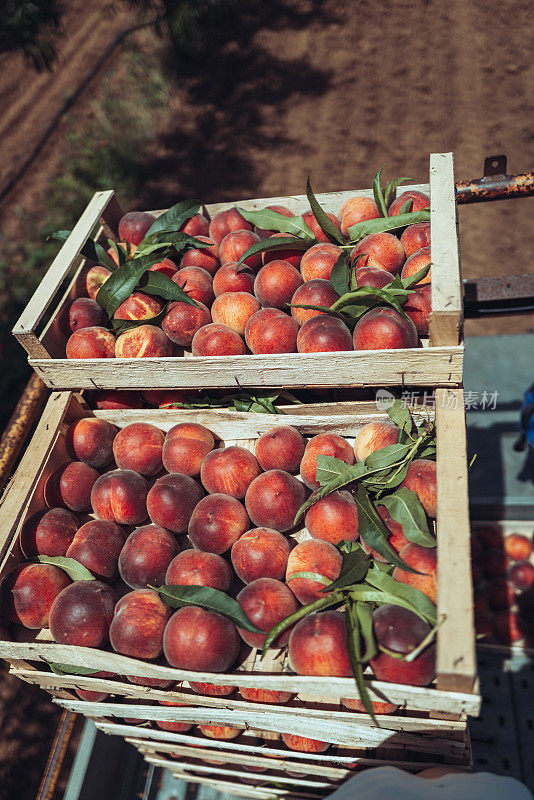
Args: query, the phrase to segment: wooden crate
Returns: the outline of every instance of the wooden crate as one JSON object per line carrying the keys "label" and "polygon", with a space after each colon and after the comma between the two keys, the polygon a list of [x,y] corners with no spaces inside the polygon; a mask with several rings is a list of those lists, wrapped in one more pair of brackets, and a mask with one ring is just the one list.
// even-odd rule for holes
{"label": "wooden crate", "polygon": [[[458,740],[465,736],[465,714],[477,715],[480,703],[476,678],[470,562],[463,390],[438,389],[436,395],[438,511],[438,616],[443,619],[437,642],[437,681],[433,687],[416,687],[381,682],[368,677],[366,681],[372,697],[401,705],[402,713],[384,717],[379,728],[368,716],[341,709],[340,698],[358,697],[354,682],[351,678],[307,677],[287,672],[287,652],[272,650],[262,662],[255,650],[246,649],[232,674],[199,674],[148,663],[111,652],[52,643],[48,631],[24,631],[24,641],[0,641],[0,656],[11,663],[13,672],[21,678],[47,689],[67,708],[93,716],[166,719],[170,718],[309,736],[311,721],[316,722],[322,738],[342,746],[405,748],[448,755],[458,749]],[[121,427],[140,417],[166,430],[184,420],[205,424],[225,445],[238,443],[253,450],[255,439],[278,422],[295,426],[306,436],[334,430],[350,440],[365,423],[386,417],[373,403],[322,404],[298,407],[298,413],[280,417],[224,411],[90,411],[74,394],[53,393],[31,443],[3,497],[0,512],[0,577],[21,560],[17,536],[27,516],[44,507],[43,494],[45,479],[67,459],[64,440],[66,428],[74,419],[95,414]],[[210,697],[190,693],[188,680],[291,691],[297,695],[288,706],[253,704],[239,699]],[[139,677],[171,679],[186,684],[165,690],[91,676],[56,675],[43,668],[43,664],[57,662]],[[73,687],[109,692],[119,701],[96,704],[73,699]],[[156,702],[164,699],[192,704],[184,708],[124,704],[124,697]],[[433,407],[421,408],[416,415],[421,419],[434,412]],[[295,535],[306,538],[309,534],[303,529]]]}
{"label": "wooden crate", "polygon": [[[122,213],[113,191],[96,193],[49,269],[12,331],[29,355],[29,363],[48,386],[54,389],[147,389],[235,387],[306,387],[388,385],[425,386],[457,386],[462,383],[463,365],[462,321],[463,297],[459,258],[453,160],[452,153],[430,155],[430,183],[415,187],[431,194],[432,309],[429,339],[423,348],[379,351],[360,351],[306,354],[251,355],[214,357],[123,359],[69,359],[64,358],[66,338],[59,332],[56,322],[60,311],[79,294],[79,276],[85,265],[79,254],[83,244],[100,222],[106,235],[115,231]],[[254,209],[282,203],[299,215],[309,208],[306,196],[246,199],[237,204],[245,208]],[[326,210],[337,213],[347,198],[357,195],[372,197],[372,190],[368,189],[317,195]],[[209,216],[232,207],[235,203],[221,203],[206,206]],[[61,297],[66,281],[69,285]]]}

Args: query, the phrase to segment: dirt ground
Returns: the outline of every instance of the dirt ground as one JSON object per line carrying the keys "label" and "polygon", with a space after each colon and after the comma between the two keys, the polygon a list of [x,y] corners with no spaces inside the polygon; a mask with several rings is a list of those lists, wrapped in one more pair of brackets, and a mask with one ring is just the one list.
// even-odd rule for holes
{"label": "dirt ground", "polygon": [[[168,116],[153,145],[145,169],[151,178],[129,207],[161,208],[187,197],[201,197],[207,201],[302,193],[310,171],[315,192],[368,187],[377,168],[385,161],[387,177],[403,174],[422,182],[428,171],[428,152],[455,151],[457,179],[481,177],[484,157],[506,152],[510,172],[534,170],[533,90],[534,84],[533,29],[530,0],[391,0],[387,2],[312,0],[273,0],[251,6],[221,30],[216,45],[179,85],[169,103]],[[68,2],[61,59],[54,72],[37,75],[19,57],[0,58],[0,193],[64,102],[117,33],[136,19],[125,13],[110,17],[102,13],[107,0]],[[463,277],[529,272],[534,244],[534,198],[460,208]],[[43,749],[17,740],[12,731],[21,731],[31,742],[49,740],[55,713],[31,700],[2,677],[0,699],[4,724],[0,734],[0,796],[32,799],[44,764]],[[12,236],[20,214],[43,206],[63,144],[61,125],[24,176],[0,205],[0,231]],[[467,333],[521,332],[534,327],[530,317],[467,323]],[[103,73],[119,55],[117,51],[104,65]]]}

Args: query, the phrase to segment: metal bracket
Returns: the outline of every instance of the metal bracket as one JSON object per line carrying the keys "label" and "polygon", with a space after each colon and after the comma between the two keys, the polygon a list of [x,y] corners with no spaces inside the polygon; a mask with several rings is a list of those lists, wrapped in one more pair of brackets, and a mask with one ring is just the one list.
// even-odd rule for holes
{"label": "metal bracket", "polygon": [[505,154],[487,157],[485,158],[484,165],[484,177],[500,175],[504,176],[507,172],[507,158]]}

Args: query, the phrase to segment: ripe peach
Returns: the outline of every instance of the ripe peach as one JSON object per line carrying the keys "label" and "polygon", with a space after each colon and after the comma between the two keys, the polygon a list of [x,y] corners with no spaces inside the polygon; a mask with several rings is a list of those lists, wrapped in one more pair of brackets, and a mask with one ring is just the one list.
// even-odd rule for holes
{"label": "ripe peach", "polygon": [[170,585],[191,585],[206,586],[226,592],[230,589],[232,582],[232,574],[228,563],[220,556],[214,553],[190,549],[179,553],[171,562],[166,573],[165,582]]}
{"label": "ripe peach", "polygon": [[489,603],[493,609],[499,610],[501,609],[510,608],[515,602],[515,591],[513,586],[503,577],[498,577],[491,580],[487,588],[489,599]]}
{"label": "ripe peach", "polygon": [[255,528],[244,533],[233,545],[231,549],[231,556],[232,564],[237,575],[246,585],[259,578],[267,577],[279,580],[284,579],[288,557],[291,551],[291,546],[288,540],[279,532],[268,528]]}
{"label": "ripe peach", "polygon": [[498,640],[506,644],[511,644],[523,638],[525,634],[525,624],[517,612],[510,609],[505,609],[498,612],[495,616],[493,626],[493,632]]}
{"label": "ripe peach", "polygon": [[104,581],[111,581],[116,577],[118,570],[118,558],[126,539],[126,535],[121,527],[114,522],[103,520],[91,520],[80,527],[67,551],[66,556],[74,559],[84,566],[98,579]]}
{"label": "ripe peach", "polygon": [[510,578],[513,584],[520,590],[527,590],[534,586],[534,566],[528,562],[524,562],[515,564],[510,571]]}
{"label": "ripe peach", "polygon": [[20,534],[20,542],[21,550],[27,558],[33,558],[40,554],[50,556],[64,556],[79,526],[77,518],[68,509],[58,508],[53,508],[48,510],[35,513],[25,522]]}
{"label": "ripe peach", "polygon": [[[137,250],[138,246],[133,244],[126,241],[120,241],[116,243],[118,250],[122,250],[126,256],[126,260],[131,259],[134,254]],[[106,252],[116,265],[118,266],[119,262],[119,258],[113,247],[109,247]]]}
{"label": "ripe peach", "polygon": [[175,262],[167,258],[163,258],[161,262],[157,262],[152,265],[149,269],[149,271],[159,272],[163,274],[172,279],[178,268]]}
{"label": "ripe peach", "polygon": [[[399,706],[388,702],[372,701],[373,712],[377,715],[394,713],[398,710]],[[351,710],[360,712],[367,713],[363,703],[358,699],[341,699],[342,705]]]}
{"label": "ripe peach", "polygon": [[195,548],[207,552],[221,554],[227,551],[249,527],[250,522],[244,506],[236,499],[227,495],[217,493],[210,494],[202,499],[195,508],[189,522],[188,531],[189,538]]}
{"label": "ripe peach", "polygon": [[378,267],[369,266],[356,267],[354,275],[356,282],[358,288],[366,286],[378,288],[382,288],[390,283],[394,279],[394,275],[386,270]]}
{"label": "ripe peach", "polygon": [[208,429],[201,425],[194,423],[181,423],[168,430],[163,447],[162,456],[163,464],[166,470],[171,473],[181,473],[192,477],[199,476],[203,458],[213,449],[215,442],[214,437]]}
{"label": "ripe peach", "polygon": [[510,562],[509,558],[500,547],[497,548],[493,547],[486,550],[481,560],[481,564],[483,573],[486,578],[505,576],[508,570]]}
{"label": "ripe peach", "polygon": [[348,327],[342,320],[324,314],[320,314],[313,317],[303,324],[299,331],[297,338],[297,349],[299,353],[332,352],[353,350],[352,336]]}
{"label": "ripe peach", "polygon": [[391,422],[384,420],[368,423],[361,428],[355,438],[354,447],[355,456],[357,461],[364,461],[370,454],[388,446],[395,444],[399,433],[399,428]]}
{"label": "ripe peach", "polygon": [[286,704],[292,697],[292,692],[287,692],[264,689],[241,687],[240,686],[239,691],[244,700],[251,702],[273,704]]}
{"label": "ripe peach", "polygon": [[183,232],[195,237],[201,236],[208,236],[209,232],[209,222],[203,214],[196,214],[183,223],[179,228],[180,232]]}
{"label": "ripe peach", "polygon": [[191,344],[194,334],[203,326],[213,321],[209,310],[202,302],[195,306],[182,301],[175,301],[169,306],[169,310],[163,320],[162,325],[163,330],[167,335],[171,341],[181,346],[186,347]]}
{"label": "ripe peach", "polygon": [[58,317],[58,327],[65,335],[69,336],[77,330],[89,327],[105,327],[107,321],[107,317],[102,306],[94,300],[87,297],[79,297],[69,304]]}
{"label": "ripe peach", "polygon": [[355,350],[374,350],[412,348],[418,346],[418,336],[414,323],[408,318],[404,317],[393,308],[378,307],[369,311],[361,317],[354,329],[353,338]]}
{"label": "ripe peach", "polygon": [[289,641],[289,657],[292,668],[300,675],[352,677],[352,670],[347,649],[347,637],[345,617],[341,611],[328,611],[310,614],[302,619],[294,626]]}
{"label": "ripe peach", "polygon": [[[193,723],[186,723],[175,720],[157,720],[156,725],[161,729],[169,732],[178,733],[185,733],[193,727]],[[182,707],[186,704],[167,701],[158,701],[160,705],[175,707]]]}
{"label": "ripe peach", "polygon": [[101,390],[93,394],[93,401],[96,408],[102,410],[135,409],[141,408],[143,404],[141,395],[138,391],[120,390]]}
{"label": "ripe peach", "polygon": [[159,525],[175,533],[184,533],[187,529],[188,524],[194,509],[203,496],[202,488],[192,477],[179,473],[172,473],[159,478],[149,491],[146,502],[149,517],[154,524]]}
{"label": "ripe peach", "polygon": [[411,206],[408,208],[408,212],[416,212],[430,207],[430,198],[425,194],[416,190],[406,190],[394,200],[389,208],[388,213],[389,217],[398,215],[400,212],[402,207],[408,200],[412,200]]}
{"label": "ripe peach", "polygon": [[200,475],[202,483],[207,492],[211,494],[217,493],[226,494],[237,499],[243,499],[250,484],[262,471],[256,458],[250,451],[238,446],[232,446],[222,449],[214,450],[207,454],[202,463]]}
{"label": "ripe peach", "polygon": [[[407,545],[409,544],[409,541],[404,534],[402,526],[391,517],[391,515],[385,506],[377,506],[377,511],[384,524],[389,531],[388,542],[398,554]],[[374,558],[381,561],[385,560],[369,547],[369,549]]]}
{"label": "ripe peach", "polygon": [[364,221],[380,218],[381,214],[375,202],[370,198],[362,196],[351,198],[345,202],[340,211],[341,225],[341,231],[344,235],[348,235],[348,231],[350,227]]}
{"label": "ripe peach", "polygon": [[219,251],[218,243],[212,238],[197,234],[196,238],[205,243],[206,247],[190,249],[185,252],[180,261],[180,268],[195,267],[199,267],[205,270],[212,276],[216,273],[220,266]]}
{"label": "ripe peach", "polygon": [[255,526],[271,528],[281,532],[287,531],[294,527],[294,519],[301,505],[305,502],[307,494],[305,487],[301,481],[283,470],[269,470],[253,480],[247,490],[245,498],[245,503],[249,516]]}
{"label": "ripe peach", "polygon": [[[285,206],[275,205],[270,205],[266,207],[266,208],[284,216],[289,217],[295,216],[293,212]],[[268,238],[276,232],[275,230],[268,230],[259,228],[256,226],[254,226],[254,231],[261,239]]]}
{"label": "ripe peach", "polygon": [[320,454],[334,457],[341,460],[350,465],[354,464],[355,458],[353,449],[347,441],[337,434],[325,433],[327,434],[320,434],[310,439],[306,447],[303,458],[301,462],[300,473],[305,484],[310,488],[317,489],[320,485],[316,479],[317,457]]}
{"label": "ripe peach", "polygon": [[231,740],[237,738],[244,731],[241,729],[229,726],[203,725],[199,725],[199,729],[202,733],[205,736],[212,739],[225,740]]}
{"label": "ripe peach", "polygon": [[253,230],[253,225],[245,220],[236,208],[232,208],[215,215],[211,221],[209,227],[209,236],[219,244],[230,232],[240,230]]}
{"label": "ripe peach", "polygon": [[216,297],[224,293],[233,292],[246,292],[253,295],[255,277],[253,272],[245,267],[237,269],[237,264],[233,262],[229,262],[220,268],[215,275],[213,281],[213,290]]}
{"label": "ripe peach", "polygon": [[401,244],[403,245],[407,258],[422,248],[430,248],[431,243],[430,230],[430,222],[423,222],[410,225],[403,232],[400,238]]}
{"label": "ripe peach", "polygon": [[289,554],[286,572],[286,581],[299,601],[303,606],[325,596],[321,590],[325,588],[325,584],[312,578],[292,577],[298,573],[308,572],[320,575],[330,582],[336,579],[340,574],[342,563],[342,557],[340,552],[334,545],[329,542],[317,539],[311,539],[300,542]]}
{"label": "ripe peach", "polygon": [[88,702],[102,702],[109,697],[109,693],[104,692],[100,692],[93,690],[88,690],[80,689],[74,686],[74,690],[79,698]]}
{"label": "ripe peach", "polygon": [[198,607],[190,606],[181,608],[173,614],[166,626],[163,639],[163,646],[166,659],[175,668],[203,672],[224,672],[234,664],[239,651],[239,637],[235,625],[228,619],[219,614],[208,611]]}
{"label": "ripe peach", "polygon": [[282,733],[282,739],[288,748],[294,751],[316,753],[322,753],[328,750],[330,746],[330,742],[325,742],[291,734]]}
{"label": "ripe peach", "polygon": [[244,355],[246,351],[245,343],[239,334],[234,330],[228,326],[223,324],[212,323],[204,326],[194,335],[191,346],[193,356],[211,356]]}
{"label": "ripe peach", "polygon": [[335,545],[342,541],[356,541],[359,535],[358,528],[358,507],[349,491],[343,490],[333,492],[320,500],[309,508],[305,516],[305,527],[314,539],[321,540]]}
{"label": "ripe peach", "polygon": [[432,310],[431,299],[431,288],[429,284],[418,286],[408,298],[403,307],[404,311],[413,322],[419,336],[428,336],[429,330],[430,315]]}
{"label": "ripe peach", "polygon": [[92,417],[86,417],[77,420],[71,424],[66,435],[66,445],[68,454],[74,459],[81,461],[95,468],[100,468],[110,463],[113,458],[113,441],[117,432],[115,426],[104,420]]}
{"label": "ripe peach", "polygon": [[186,267],[179,270],[173,275],[172,280],[179,286],[193,299],[208,307],[210,306],[214,299],[213,282],[212,276],[206,270],[199,267]]}
{"label": "ripe peach", "polygon": [[529,540],[526,536],[517,533],[513,533],[505,537],[504,542],[504,551],[513,561],[521,561],[528,560],[532,552],[531,544]]}
{"label": "ripe peach", "polygon": [[252,353],[257,354],[267,354],[296,352],[298,325],[294,319],[278,309],[264,308],[255,313],[248,321],[245,330],[245,340]]}
{"label": "ripe peach", "polygon": [[1,605],[3,617],[11,622],[18,623],[29,629],[39,629],[48,627],[50,609],[55,599],[71,582],[67,574],[56,566],[45,564],[21,564],[10,571],[3,580],[1,586]]}
{"label": "ripe peach", "polygon": [[164,405],[169,405],[173,403],[184,403],[184,393],[176,390],[145,390],[142,394],[143,398],[149,405],[153,405],[161,408]]}
{"label": "ripe peach", "polygon": [[207,696],[214,696],[219,697],[224,696],[228,696],[234,693],[237,687],[221,684],[215,684],[189,681],[190,688],[197,693]]}
{"label": "ripe peach", "polygon": [[252,316],[256,312],[260,309],[260,304],[256,298],[247,292],[227,292],[218,296],[213,303],[212,308],[212,317],[214,322],[226,325],[242,336],[245,334],[245,328],[248,321]]}
{"label": "ripe peach", "polygon": [[144,590],[140,589],[128,593],[121,598],[115,608],[115,612],[110,626],[109,635],[111,645],[115,651],[124,655],[147,660],[157,659],[161,654],[163,649],[163,638],[165,627],[172,614],[172,610],[161,601],[157,592],[148,589]]}
{"label": "ripe peach", "polygon": [[138,358],[161,357],[168,357],[172,355],[172,345],[169,339],[161,329],[153,325],[144,324],[135,328],[128,330],[120,335],[116,341],[115,354],[117,358]]}
{"label": "ripe peach", "polygon": [[[296,268],[299,268],[303,252],[302,250],[294,248],[294,249],[289,248],[287,249],[274,250],[262,252],[262,260],[264,265],[273,260],[283,260],[288,262]],[[275,233],[270,237],[271,239],[282,238],[295,238],[298,242],[298,237],[293,237],[286,233]]]}
{"label": "ripe peach", "polygon": [[[241,637],[249,646],[259,648],[263,646],[267,634],[273,627],[298,609],[299,605],[293,593],[283,582],[266,577],[251,582],[242,589],[237,596],[238,602],[251,622],[266,634],[255,633],[238,628]],[[274,645],[281,648],[286,645],[291,631],[287,630],[275,638]]]}
{"label": "ripe peach", "polygon": [[396,567],[393,572],[393,578],[401,583],[413,586],[426,594],[435,604],[437,595],[437,554],[435,548],[426,548],[411,542],[400,550],[400,556],[405,562],[409,566],[417,570],[422,574],[411,573]]}
{"label": "ripe peach", "polygon": [[[330,281],[323,279],[314,279],[306,282],[296,290],[291,300],[292,306],[305,305],[314,305],[330,308],[335,301],[339,299],[339,296],[332,285]],[[314,309],[308,309],[292,307],[291,314],[298,324],[302,325],[310,319],[319,315],[324,315],[325,312]]]}
{"label": "ripe peach", "polygon": [[406,476],[401,485],[413,491],[415,491],[426,513],[434,519],[436,518],[437,508],[436,462],[425,459],[416,459],[409,466]]}
{"label": "ripe peach", "polygon": [[143,589],[148,588],[149,584],[158,586],[164,584],[168,567],[180,550],[174,536],[161,526],[150,524],[135,529],[127,538],[118,558],[118,569],[122,579],[131,589]]}
{"label": "ripe peach", "polygon": [[146,423],[139,422],[130,424],[121,429],[115,437],[113,445],[113,452],[118,469],[132,470],[143,475],[151,476],[156,474],[162,470],[162,453],[165,434],[156,426]]}
{"label": "ripe peach", "polygon": [[[373,630],[379,646],[383,646],[390,650],[406,656],[413,651],[431,631],[430,626],[412,611],[396,605],[386,604],[373,611]],[[427,686],[435,677],[435,665],[436,647],[434,643],[427,647],[411,662],[403,661],[380,650],[371,660],[371,666],[378,680],[418,686]]]}
{"label": "ripe peach", "polygon": [[163,303],[155,297],[139,292],[133,292],[118,308],[113,315],[114,319],[123,320],[148,320],[160,313],[163,307]]}
{"label": "ripe peach", "polygon": [[357,260],[358,267],[367,266],[371,266],[384,269],[394,275],[400,273],[405,260],[405,253],[401,243],[394,235],[387,232],[368,234],[354,247],[350,254],[351,260],[360,255],[366,256]]}
{"label": "ripe peach", "polygon": [[499,525],[488,525],[476,529],[477,538],[482,545],[487,548],[499,548],[504,549],[504,543],[503,532]]}
{"label": "ripe peach", "polygon": [[[243,229],[229,232],[220,243],[219,248],[219,254],[221,265],[238,262],[242,255],[253,245],[260,241],[260,237],[251,230]],[[251,270],[256,271],[261,265],[261,252],[248,257],[243,263],[247,265]]]}
{"label": "ripe peach", "polygon": [[69,338],[66,345],[66,356],[68,359],[113,358],[115,355],[115,335],[103,327],[94,326],[76,330]]}
{"label": "ripe peach", "polygon": [[[412,276],[431,263],[430,251],[430,247],[424,247],[417,251],[407,259],[402,269],[401,276],[403,278],[407,278]],[[420,280],[416,285],[419,287],[431,283],[431,268],[425,277]]]}
{"label": "ripe peach", "polygon": [[99,581],[76,581],[66,587],[55,599],[50,610],[50,631],[55,641],[60,644],[64,644],[88,647],[103,647],[108,643],[109,630],[117,600],[114,590],[106,584]]}
{"label": "ripe peach", "polygon": [[91,494],[91,503],[94,513],[101,519],[128,525],[134,525],[143,522],[147,515],[147,504],[148,484],[145,478],[137,473],[130,470],[122,470],[118,469],[104,474],[95,482]]}
{"label": "ripe peach", "polygon": [[329,280],[331,271],[342,252],[341,248],[331,242],[315,244],[306,251],[302,257],[300,265],[300,271],[305,282],[314,279],[324,279]]}
{"label": "ripe peach", "polygon": [[[303,214],[303,219],[306,224],[318,242],[330,243],[329,237],[323,231],[316,219],[312,211],[308,211]],[[336,215],[330,212],[326,212],[328,217],[338,231],[341,232],[341,225],[339,220]]]}
{"label": "ripe peach", "polygon": [[277,425],[257,439],[255,450],[256,457],[263,470],[280,469],[291,473],[298,472],[301,460],[305,451],[306,443],[305,439],[297,429],[288,425]]}
{"label": "ripe peach", "polygon": [[99,265],[95,265],[89,269],[85,277],[86,292],[90,299],[95,300],[99,290],[103,284],[112,273],[109,269]]}
{"label": "ripe peach", "polygon": [[263,307],[285,308],[292,298],[297,288],[303,284],[303,278],[300,272],[287,262],[280,260],[272,260],[258,271],[254,284],[254,293]]}
{"label": "ripe peach", "polygon": [[64,465],[54,472],[47,480],[44,493],[45,501],[49,507],[62,506],[76,512],[88,511],[91,506],[91,493],[93,486],[100,476],[96,469],[82,462],[71,462]]}
{"label": "ripe peach", "polygon": [[135,245],[139,245],[146,235],[156,219],[151,213],[147,212],[132,211],[124,215],[119,222],[118,227],[118,235],[119,239],[127,241]]}

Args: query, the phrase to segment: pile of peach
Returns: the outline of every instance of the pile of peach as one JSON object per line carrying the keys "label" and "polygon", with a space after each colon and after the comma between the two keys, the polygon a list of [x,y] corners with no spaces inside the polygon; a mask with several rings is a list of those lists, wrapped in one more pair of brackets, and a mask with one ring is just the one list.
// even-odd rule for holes
{"label": "pile of peach", "polygon": [[[391,422],[372,422],[360,428],[353,445],[337,434],[324,432],[306,441],[297,429],[281,424],[257,438],[254,452],[239,446],[217,447],[213,434],[200,424],[186,422],[172,427],[167,434],[149,423],[135,423],[118,430],[107,421],[90,417],[74,421],[66,433],[66,447],[71,459],[48,477],[43,494],[48,508],[28,518],[21,531],[20,546],[26,558],[67,556],[87,568],[96,580],[71,580],[59,566],[43,563],[21,563],[1,582],[2,617],[31,629],[49,628],[56,643],[104,649],[109,644],[119,654],[201,673],[229,671],[237,661],[242,644],[261,649],[269,629],[304,605],[323,597],[324,584],[339,577],[342,561],[339,542],[359,539],[358,506],[349,490],[335,491],[309,507],[304,520],[309,537],[297,543],[290,536],[298,510],[318,484],[316,474],[318,454],[331,455],[351,465],[397,440],[398,428]],[[292,668],[300,675],[351,676],[343,613],[336,609],[308,615],[278,637],[274,646],[287,647]],[[203,585],[233,595],[261,634],[238,629],[231,619],[192,605],[172,611],[152,588],[164,585]],[[390,534],[389,542],[407,564],[425,574],[412,574],[395,567],[393,578],[417,588],[436,601],[436,551],[409,542],[383,505],[377,508]],[[384,604],[373,613],[375,638],[398,653],[408,653],[429,633],[430,627],[412,612],[397,606]],[[435,648],[432,644],[410,663],[380,652],[370,662],[378,679],[425,686],[435,678]],[[436,463],[422,459],[413,461],[403,484],[416,492],[429,517],[436,517]],[[243,699],[281,703],[289,701],[290,693],[242,688]],[[233,687],[191,683],[193,691],[216,695],[232,693]],[[161,681],[128,678],[135,683],[162,685]],[[361,703],[347,699],[345,706],[361,711]],[[391,712],[392,705],[377,703],[377,712]]]}
{"label": "pile of peach", "polygon": [[[167,257],[150,267],[167,275],[198,303],[194,306],[182,301],[173,301],[160,324],[151,324],[150,319],[164,312],[164,301],[136,290],[118,307],[113,318],[143,322],[116,337],[108,326],[107,314],[94,298],[111,272],[103,266],[94,266],[84,275],[80,292],[85,295],[71,302],[56,323],[67,339],[66,358],[112,358],[170,357],[191,349],[194,356],[222,356],[252,354],[299,353],[407,348],[420,346],[419,336],[427,335],[431,308],[430,271],[404,305],[405,317],[391,307],[378,307],[363,315],[352,333],[343,320],[317,310],[291,307],[297,305],[331,306],[339,297],[330,280],[331,271],[343,250],[328,240],[310,211],[303,217],[317,241],[306,250],[296,249],[265,251],[248,257],[239,269],[236,264],[249,247],[267,237],[288,235],[256,229],[235,208],[217,214],[210,222],[199,213],[182,225],[181,230],[205,242],[207,247],[185,251],[177,264]],[[359,241],[350,254],[357,287],[370,286],[382,288],[397,276],[410,277],[430,263],[430,223],[424,222],[405,227],[400,238],[388,232],[370,234]],[[358,196],[345,202],[339,217],[328,214],[338,229],[345,232],[351,225],[381,216],[373,199]],[[149,212],[130,212],[120,221],[118,232],[122,245],[134,251],[155,219]],[[414,212],[429,206],[429,197],[419,192],[404,192],[390,207],[389,216],[394,216],[409,198]],[[286,207],[270,207],[288,218],[295,215]]]}

